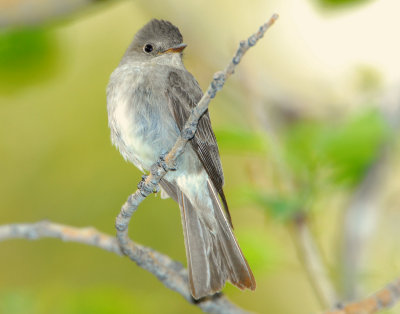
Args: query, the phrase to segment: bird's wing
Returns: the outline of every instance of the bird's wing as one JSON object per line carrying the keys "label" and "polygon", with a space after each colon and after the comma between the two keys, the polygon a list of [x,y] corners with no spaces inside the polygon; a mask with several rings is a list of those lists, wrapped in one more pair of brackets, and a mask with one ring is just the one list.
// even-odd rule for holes
{"label": "bird's wing", "polygon": [[[197,130],[194,137],[190,142],[194,150],[197,154],[213,184],[221,198],[229,221],[232,226],[231,218],[223,189],[224,179],[218,148],[215,136],[212,129],[208,111],[206,111],[200,119],[198,123]],[[190,114],[192,108],[196,106],[203,94],[195,78],[188,71],[179,71],[179,74],[173,70],[168,77],[168,87],[166,92],[169,102],[169,106],[181,131]]]}

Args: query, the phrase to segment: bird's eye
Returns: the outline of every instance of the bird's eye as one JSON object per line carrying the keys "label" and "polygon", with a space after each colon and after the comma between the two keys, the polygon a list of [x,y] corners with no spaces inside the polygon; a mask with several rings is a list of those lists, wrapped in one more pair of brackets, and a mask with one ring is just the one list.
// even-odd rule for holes
{"label": "bird's eye", "polygon": [[149,53],[153,51],[153,46],[150,44],[146,44],[143,49],[145,51],[143,52]]}

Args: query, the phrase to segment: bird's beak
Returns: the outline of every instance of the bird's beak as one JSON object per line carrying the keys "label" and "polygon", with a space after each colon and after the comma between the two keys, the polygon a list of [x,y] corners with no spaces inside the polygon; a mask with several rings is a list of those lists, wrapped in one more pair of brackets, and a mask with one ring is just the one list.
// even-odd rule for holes
{"label": "bird's beak", "polygon": [[177,45],[161,52],[158,54],[173,53],[178,53],[182,52],[186,47],[188,45],[183,43],[178,45]]}

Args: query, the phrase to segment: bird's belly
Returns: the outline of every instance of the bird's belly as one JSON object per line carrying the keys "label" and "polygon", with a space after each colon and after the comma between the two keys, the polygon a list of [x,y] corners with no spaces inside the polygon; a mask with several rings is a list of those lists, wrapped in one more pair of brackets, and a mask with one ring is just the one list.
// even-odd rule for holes
{"label": "bird's belly", "polygon": [[115,131],[112,137],[113,144],[118,148],[125,159],[131,162],[142,171],[150,169],[151,164],[155,161],[157,155],[155,147],[152,144],[149,134],[146,135],[142,130],[144,125],[146,129],[146,121],[136,123],[135,118],[125,105],[121,104],[116,107],[114,114],[114,123]]}
{"label": "bird's belly", "polygon": [[109,125],[111,130],[111,138],[113,143],[119,150],[124,158],[132,163],[142,171],[149,170],[152,164],[157,161],[161,153],[168,151],[176,140],[179,134],[179,130],[169,109],[168,101],[162,91],[162,86],[156,84],[159,80],[152,80],[151,77],[142,67],[130,65],[126,65],[114,71],[110,80],[107,93]]}
{"label": "bird's belly", "polygon": [[115,129],[113,133],[112,140],[115,146],[117,146],[124,158],[132,163],[142,171],[147,170],[155,163],[161,154],[166,152],[171,149],[179,133],[177,127],[172,124],[172,117],[166,119],[164,112],[154,112],[154,109],[151,113],[141,110],[135,110],[135,106],[120,104],[115,109],[113,123]]}

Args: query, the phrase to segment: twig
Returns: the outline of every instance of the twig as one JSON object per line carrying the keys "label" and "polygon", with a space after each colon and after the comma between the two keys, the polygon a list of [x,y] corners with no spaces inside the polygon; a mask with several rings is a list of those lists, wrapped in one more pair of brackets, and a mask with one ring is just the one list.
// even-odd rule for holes
{"label": "twig", "polygon": [[315,292],[323,308],[331,308],[336,305],[338,300],[335,289],[320,255],[320,252],[308,227],[305,214],[300,213],[293,219],[294,225],[294,237],[297,244],[298,254],[302,261]]}
{"label": "twig", "polygon": [[400,297],[400,277],[384,288],[365,299],[361,301],[352,303],[345,306],[340,309],[325,312],[324,314],[366,314],[375,313],[381,310],[391,308],[399,301]]}
{"label": "twig", "polygon": [[367,253],[368,245],[375,229],[379,214],[379,198],[381,194],[383,185],[388,173],[388,166],[389,154],[387,145],[383,145],[378,156],[367,172],[363,180],[357,189],[345,213],[344,219],[342,265],[342,278],[343,294],[344,300],[351,301],[359,298],[363,291],[362,290],[361,278],[365,269],[365,262],[367,258]]}
{"label": "twig", "polygon": [[34,4],[30,1],[0,1],[0,27],[27,26],[39,25],[62,18],[80,11],[87,6],[102,2],[98,0],[76,0],[72,1],[68,0],[41,0],[40,2]]}
{"label": "twig", "polygon": [[[344,300],[349,301],[359,298],[362,293],[362,282],[361,278],[365,271],[369,245],[379,219],[381,210],[379,203],[384,183],[392,172],[390,172],[393,153],[391,149],[397,136],[391,136],[383,141],[377,151],[375,160],[371,164],[364,177],[357,188],[349,205],[345,212],[342,244],[342,281]],[[387,91],[381,101],[381,112],[393,134],[398,134],[400,131],[400,122],[399,89],[396,85],[396,88]]]}
{"label": "twig", "polygon": [[[105,250],[115,253],[119,255],[123,255],[115,237],[103,233],[91,227],[80,228],[54,223],[47,221],[41,221],[43,222],[0,225],[0,241],[15,239],[24,239],[35,240],[43,238],[57,238],[67,242],[77,242],[98,247]],[[150,248],[135,243],[133,244],[141,253],[141,259],[143,263],[153,265],[157,271],[156,276],[164,280],[169,279],[170,285],[178,287],[181,290],[187,289],[187,274],[185,269],[180,263],[173,260],[167,256]],[[197,303],[190,299],[189,296],[185,297],[195,305],[199,306],[203,311],[211,313],[246,313],[231,302],[220,293],[214,296]]]}
{"label": "twig", "polygon": [[[277,130],[277,123],[283,119],[299,119],[298,114],[294,108],[296,107],[294,98],[289,97],[287,92],[283,98],[280,93],[271,98],[271,91],[256,91],[253,86],[257,83],[250,76],[245,76],[242,80],[243,85],[248,88],[251,99],[249,102],[253,108],[253,113],[268,141],[269,153],[268,157],[272,159],[275,171],[279,174],[279,186],[284,193],[295,193],[296,186],[294,177],[285,161],[283,149],[278,137]],[[332,279],[329,275],[326,264],[321,256],[321,251],[312,232],[310,231],[308,223],[307,215],[304,211],[300,211],[288,222],[291,228],[293,241],[296,247],[298,257],[301,261],[310,283],[322,308],[329,308],[337,304],[337,293]],[[265,104],[272,102],[276,104],[280,111],[274,115],[266,111]]]}
{"label": "twig", "polygon": [[77,242],[98,247],[105,250],[115,253],[119,255],[123,255],[115,238],[100,232],[93,227],[80,228],[54,223],[47,221],[43,221],[35,223],[22,223],[3,225],[0,226],[0,241],[3,241],[11,239],[22,238],[32,240],[44,238],[58,238],[66,242]]}
{"label": "twig", "polygon": [[[148,254],[130,240],[128,234],[128,227],[131,217],[145,197],[153,192],[158,190],[158,183],[168,171],[175,168],[175,162],[177,158],[183,151],[186,144],[195,134],[198,121],[207,109],[210,101],[223,86],[227,78],[233,73],[235,68],[239,63],[241,59],[248,49],[256,44],[258,40],[262,38],[267,29],[277,20],[278,15],[274,14],[269,21],[260,27],[258,32],[249,37],[246,41],[241,41],[238,49],[232,60],[225,69],[214,74],[213,80],[201,99],[197,105],[192,111],[181,133],[174,146],[164,158],[160,157],[160,160],[153,165],[150,170],[150,174],[140,183],[140,188],[133,194],[129,196],[127,201],[122,207],[120,212],[116,220],[117,238],[122,250],[130,259],[134,261],[141,267],[151,272],[166,286],[184,296],[188,301],[193,302],[188,286],[186,276],[182,277],[178,285],[175,282],[172,274],[166,270],[162,263],[155,263],[147,258]],[[201,307],[202,301],[197,303]]]}

